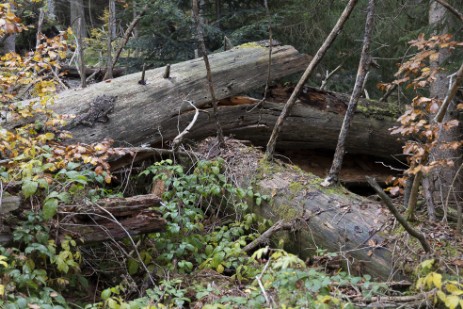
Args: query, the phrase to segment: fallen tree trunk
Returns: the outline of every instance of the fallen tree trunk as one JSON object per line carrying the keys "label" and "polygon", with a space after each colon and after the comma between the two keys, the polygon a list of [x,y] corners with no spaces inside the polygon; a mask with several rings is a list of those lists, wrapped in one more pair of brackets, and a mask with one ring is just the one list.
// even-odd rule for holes
{"label": "fallen tree trunk", "polygon": [[[146,71],[146,85],[137,84],[141,77],[140,73],[125,76],[106,82],[96,84],[84,89],[67,91],[60,94],[53,108],[59,114],[75,114],[74,124],[68,127],[77,142],[97,142],[108,137],[116,141],[117,146],[148,144],[165,147],[165,142],[173,140],[192,120],[194,112],[186,110],[190,104],[182,104],[184,100],[192,101],[198,107],[204,109],[186,138],[196,139],[215,135],[215,123],[211,120],[212,110],[208,105],[211,101],[207,87],[206,72],[202,59],[195,59],[170,66],[170,78],[163,78],[165,68]],[[229,99],[235,95],[265,84],[268,59],[268,50],[265,46],[264,47],[238,48],[210,56],[214,85],[217,98],[223,100],[219,109],[219,118],[225,134],[249,140],[258,145],[265,145],[283,106],[280,102],[284,102],[292,89],[273,89],[269,96],[269,100],[256,109],[252,109],[258,100],[249,100],[244,102]],[[335,149],[340,129],[349,98],[345,95],[305,88],[299,97],[299,101],[293,109],[280,135],[277,147],[287,149]],[[347,152],[366,154],[388,158],[392,154],[401,153],[401,145],[396,138],[390,135],[388,129],[395,124],[396,114],[395,110],[386,104],[363,100],[359,105],[347,143]],[[278,78],[302,70],[307,59],[290,46],[275,46],[272,51],[272,78]],[[95,107],[95,99],[104,95],[113,106],[103,107],[104,115],[109,121],[102,123],[98,118],[101,111],[92,110],[90,103]],[[3,125],[8,128],[15,127],[14,121]]]}
{"label": "fallen tree trunk", "polygon": [[[320,149],[335,150],[340,130],[349,99],[347,95],[306,88],[288,117],[279,136],[277,147],[284,150],[297,149]],[[390,158],[392,154],[402,154],[402,143],[396,137],[391,135],[389,129],[396,125],[397,113],[396,109],[384,103],[378,103],[366,100],[361,100],[358,105],[357,111],[351,125],[351,131],[346,143],[346,149],[348,153],[362,154]],[[253,103],[248,104],[228,105],[219,107],[219,119],[224,133],[239,139],[249,140],[258,145],[265,146],[271,134],[275,123],[283,108],[283,104],[267,101],[258,108],[253,109]],[[157,144],[175,137],[179,129],[185,128],[193,117],[195,112],[191,111],[172,118],[166,118],[160,124],[163,129],[162,136],[154,136],[150,143]],[[187,138],[198,140],[215,134],[215,123],[209,119],[213,109],[207,109],[205,113],[201,113]]]}
{"label": "fallen tree trunk", "polygon": [[[58,228],[58,239],[62,239],[66,235],[71,235],[75,240],[80,240],[85,244],[111,240],[119,240],[131,236],[161,231],[165,228],[166,222],[160,213],[149,208],[160,205],[161,200],[158,196],[150,194],[125,198],[112,198],[102,199],[91,205],[60,205],[58,211],[59,224],[54,225]],[[4,245],[12,240],[11,230],[14,228],[15,220],[11,221],[11,226],[1,217],[7,214],[6,209],[0,216],[0,220],[4,221],[0,229],[0,245]],[[26,205],[16,203],[16,207],[10,209],[10,211],[27,209]]]}
{"label": "fallen tree trunk", "polygon": [[[164,136],[164,130],[169,129],[176,132],[171,138],[178,134],[177,124],[170,128],[163,128],[161,123],[178,115],[183,108],[190,107],[183,100],[193,101],[196,107],[203,107],[211,103],[206,76],[206,70],[202,59],[195,59],[171,65],[169,76],[164,78],[166,67],[146,71],[145,82],[140,83],[141,73],[133,74],[96,84],[84,89],[64,91],[58,97],[52,107],[55,112],[64,115],[76,115],[80,121],[68,129],[77,141],[86,142],[100,141],[109,136],[122,146],[129,144],[137,146],[151,141],[158,137]],[[215,93],[218,100],[245,92],[265,84],[268,65],[268,48],[255,44],[255,47],[238,47],[228,51],[210,55],[210,61]],[[308,60],[308,56],[303,55],[290,46],[273,47],[271,69],[273,78],[280,78],[303,70]],[[101,95],[111,96],[111,106],[101,106],[109,121],[101,123],[98,118],[102,111],[93,111],[90,105]],[[9,128],[18,125],[10,118],[9,123],[2,126]]]}
{"label": "fallen tree trunk", "polygon": [[[327,189],[320,186],[322,179],[292,166],[275,163],[268,163],[262,160],[262,152],[240,145],[236,142],[230,142],[228,150],[220,154],[227,161],[227,173],[241,186],[245,188],[249,185],[253,185],[254,191],[271,196],[271,200],[267,203],[263,203],[259,206],[255,205],[253,211],[263,217],[280,223],[280,231],[272,237],[285,241],[287,251],[296,253],[302,258],[310,258],[320,249],[338,253],[338,258],[345,268],[353,274],[369,274],[374,278],[383,280],[393,278],[398,279],[403,276],[397,271],[392,252],[396,244],[388,228],[391,217],[386,209],[379,203],[354,194],[341,187]],[[407,256],[413,260],[413,254],[420,254],[423,249],[416,247]],[[293,222],[292,231],[283,231],[289,228],[282,222]],[[212,138],[207,146],[199,146],[206,149],[214,145]]]}

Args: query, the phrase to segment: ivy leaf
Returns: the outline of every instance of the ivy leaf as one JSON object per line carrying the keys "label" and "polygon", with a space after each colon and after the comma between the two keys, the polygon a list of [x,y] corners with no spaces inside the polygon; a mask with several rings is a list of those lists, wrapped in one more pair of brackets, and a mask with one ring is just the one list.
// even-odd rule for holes
{"label": "ivy leaf", "polygon": [[52,198],[46,200],[43,206],[42,213],[43,213],[43,217],[45,220],[49,220],[50,219],[56,214],[58,206],[58,200],[54,198]]}
{"label": "ivy leaf", "polygon": [[23,181],[22,186],[22,192],[25,197],[26,199],[34,194],[35,194],[38,188],[38,182],[27,179]]}

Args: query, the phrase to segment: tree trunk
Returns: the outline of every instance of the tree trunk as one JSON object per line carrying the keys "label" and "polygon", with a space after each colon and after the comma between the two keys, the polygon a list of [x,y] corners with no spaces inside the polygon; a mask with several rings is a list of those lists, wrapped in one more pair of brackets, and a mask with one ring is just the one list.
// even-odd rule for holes
{"label": "tree trunk", "polygon": [[[191,100],[198,107],[203,109],[187,138],[197,139],[215,135],[215,123],[211,118],[212,112],[203,59],[196,59],[171,66],[171,77],[167,79],[163,78],[165,68],[146,71],[147,86],[138,84],[140,73],[130,75],[115,79],[108,83],[98,83],[85,89],[68,91],[61,93],[52,108],[60,114],[87,114],[90,104],[97,96],[106,95],[117,96],[113,112],[108,115],[109,121],[105,123],[94,121],[94,126],[88,126],[81,123],[70,128],[75,140],[88,143],[100,141],[106,138],[113,138],[119,146],[148,144],[165,146],[165,142],[172,140],[191,122],[194,114],[188,104],[182,104],[184,100]],[[218,99],[230,98],[219,103],[218,115],[225,134],[252,141],[259,145],[265,145],[284,104],[278,102],[285,102],[293,90],[289,88],[273,88],[268,98],[275,102],[264,102],[261,107],[251,110],[259,100],[242,100],[230,97],[250,90],[265,84],[268,58],[268,49],[261,47],[255,48],[236,48],[226,52],[210,55],[212,73],[215,78],[215,90]],[[283,129],[278,142],[279,147],[287,149],[334,149],[349,99],[346,95],[305,88],[300,95]],[[347,143],[347,152],[385,157],[401,153],[401,143],[394,137],[390,135],[388,129],[394,125],[397,113],[394,109],[383,103],[378,104],[371,101],[360,100]],[[279,78],[305,68],[306,60],[291,47],[285,46],[274,46],[272,60],[272,76]],[[8,118],[8,123],[1,124],[8,129],[19,125]]]}
{"label": "tree trunk", "polygon": [[[274,235],[273,239],[279,243],[284,242],[286,250],[298,254],[302,259],[312,257],[319,248],[331,252],[338,252],[338,263],[344,263],[345,269],[354,275],[369,274],[374,278],[384,280],[393,278],[398,279],[402,276],[393,265],[398,257],[393,257],[392,253],[395,243],[385,228],[391,224],[386,224],[390,217],[388,211],[382,207],[380,203],[358,196],[340,187],[336,190],[332,188],[327,189],[320,186],[322,179],[286,164],[270,163],[262,160],[262,153],[256,149],[252,149],[232,140],[228,140],[228,150],[219,155],[225,159],[229,176],[240,186],[244,188],[252,185],[254,191],[271,196],[271,200],[258,206],[254,205],[251,209],[260,216],[273,221],[293,222],[292,231],[281,231]],[[205,141],[206,146],[201,145],[200,149],[207,149],[214,146],[215,140]],[[422,248],[418,246],[412,249],[418,254],[423,253]],[[411,252],[409,257],[413,259]]]}
{"label": "tree trunk", "polygon": [[[178,131],[177,124],[165,129],[164,124],[181,113],[185,113],[185,108],[189,104],[184,104],[183,100],[192,100],[197,107],[204,107],[211,103],[203,59],[196,59],[189,61],[173,64],[170,69],[170,78],[163,78],[165,67],[146,71],[146,85],[139,85],[140,73],[133,74],[114,79],[110,82],[96,84],[81,90],[74,90],[62,92],[51,107],[59,114],[80,114],[89,110],[89,104],[103,94],[116,97],[114,109],[109,116],[109,121],[105,123],[95,122],[94,126],[79,125],[69,130],[74,134],[75,139],[84,142],[100,141],[106,137],[112,138],[120,144],[127,145],[127,143],[134,145],[160,141],[166,129],[171,132],[170,137],[177,135]],[[210,55],[211,70],[215,81],[215,92],[218,100],[245,92],[265,84],[267,74],[261,74],[267,70],[268,56],[268,48],[255,45],[257,47],[245,47]],[[272,62],[273,77],[278,78],[300,71],[307,62],[307,57],[299,53],[291,46],[274,47]],[[7,123],[1,117],[0,122],[4,127],[11,128],[19,124],[13,122]]]}
{"label": "tree trunk", "polygon": [[55,0],[47,0],[47,8],[46,12],[47,18],[49,21],[55,21],[56,17],[56,9]]}
{"label": "tree trunk", "polygon": [[[454,160],[454,167],[436,167],[430,174],[430,186],[433,190],[434,203],[447,207],[446,202],[449,195],[453,208],[456,203],[462,203],[462,198],[461,193],[463,189],[462,177],[455,174],[462,162],[461,155],[461,150],[441,149],[437,146],[433,150],[430,157],[430,161],[447,160]],[[437,2],[431,2],[429,10],[429,24],[434,30],[435,34],[443,34],[448,32],[447,20],[448,18],[448,13],[446,8]],[[447,96],[449,81],[447,71],[443,70],[437,73],[434,81],[431,85],[430,96],[443,100]],[[460,125],[449,130],[445,130],[442,126],[439,131],[438,144],[453,141],[457,141],[461,139],[462,126]],[[430,65],[437,67],[443,67],[450,56],[450,51],[447,49],[441,49],[437,60]],[[443,120],[444,123],[455,118],[456,105],[454,100],[449,106],[446,115]],[[458,194],[451,194],[452,190]],[[435,116],[431,114],[431,119]],[[453,182],[454,178],[458,181]],[[456,201],[453,196],[457,197]]]}
{"label": "tree trunk", "polygon": [[[87,37],[87,31],[85,13],[83,0],[70,0],[70,16],[71,20],[70,23],[72,26],[75,35],[78,35],[80,32],[84,38]],[[80,27],[78,27],[78,19],[80,18],[81,24],[80,22]]]}

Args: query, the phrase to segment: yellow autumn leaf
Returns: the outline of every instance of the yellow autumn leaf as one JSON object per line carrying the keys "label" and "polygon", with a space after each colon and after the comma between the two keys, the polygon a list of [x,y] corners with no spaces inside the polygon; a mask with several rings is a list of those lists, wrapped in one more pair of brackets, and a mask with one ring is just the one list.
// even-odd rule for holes
{"label": "yellow autumn leaf", "polygon": [[416,283],[416,287],[419,291],[420,290],[422,289],[424,284],[422,283],[424,283],[424,279],[423,278],[419,278]]}
{"label": "yellow autumn leaf", "polygon": [[109,184],[111,183],[111,176],[110,175],[106,175],[105,178],[104,177],[106,183]]}
{"label": "yellow autumn leaf", "polygon": [[458,306],[460,302],[460,298],[459,297],[454,295],[449,295],[451,296],[447,296],[446,299],[445,304],[447,308],[454,309]]}
{"label": "yellow autumn leaf", "polygon": [[0,285],[0,296],[4,296],[5,292],[5,286],[1,284]]}
{"label": "yellow autumn leaf", "polygon": [[450,284],[446,284],[446,290],[453,295],[461,295],[463,294],[463,290],[459,289],[459,287],[457,285],[449,283]]}
{"label": "yellow autumn leaf", "polygon": [[445,303],[446,301],[447,295],[446,297],[445,293],[439,290],[438,292],[437,290],[437,295],[440,300]]}
{"label": "yellow autumn leaf", "polygon": [[83,162],[86,164],[90,162],[91,162],[92,158],[91,156],[86,155],[82,155]]}
{"label": "yellow autumn leaf", "polygon": [[435,287],[439,288],[440,290],[442,287],[442,275],[438,273],[433,272],[432,275],[432,281]]}
{"label": "yellow autumn leaf", "polygon": [[[1,256],[0,254],[0,265],[5,266],[3,267],[8,267],[8,266],[7,262],[3,261],[7,259],[5,256]],[[2,294],[1,292],[0,294]]]}

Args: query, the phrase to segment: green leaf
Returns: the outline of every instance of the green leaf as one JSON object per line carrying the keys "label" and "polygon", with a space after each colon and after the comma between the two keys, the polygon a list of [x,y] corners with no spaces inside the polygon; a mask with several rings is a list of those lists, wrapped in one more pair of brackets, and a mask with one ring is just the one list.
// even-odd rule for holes
{"label": "green leaf", "polygon": [[139,268],[139,264],[135,259],[131,258],[128,261],[128,271],[130,275],[132,275],[136,274]]}
{"label": "green leaf", "polygon": [[27,179],[23,181],[22,186],[22,192],[25,198],[27,198],[31,196],[36,193],[38,186],[38,182]]}
{"label": "green leaf", "polygon": [[79,163],[69,162],[67,165],[67,169],[72,170],[73,170],[77,168],[82,164]]}
{"label": "green leaf", "polygon": [[56,214],[58,206],[58,200],[54,198],[52,198],[46,200],[43,206],[42,212],[44,220],[48,220],[50,219]]}
{"label": "green leaf", "polygon": [[107,300],[111,295],[111,291],[109,288],[104,290],[103,291],[101,294],[101,299],[103,300]]}
{"label": "green leaf", "polygon": [[205,249],[205,252],[208,257],[213,251],[213,247],[211,245],[207,245]]}

